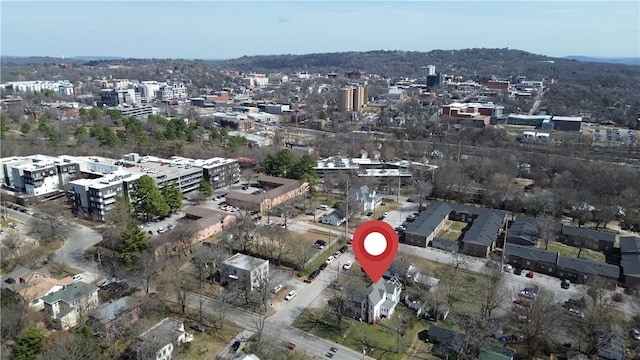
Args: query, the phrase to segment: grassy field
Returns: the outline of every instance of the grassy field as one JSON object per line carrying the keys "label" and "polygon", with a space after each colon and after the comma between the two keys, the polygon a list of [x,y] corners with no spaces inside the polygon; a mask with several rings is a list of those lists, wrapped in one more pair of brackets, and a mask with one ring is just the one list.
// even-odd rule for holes
{"label": "grassy field", "polygon": [[[337,318],[324,309],[305,310],[294,322],[294,326],[357,351],[361,353],[363,346],[367,348],[367,355],[382,360],[397,360],[404,359],[405,353],[411,345],[411,341],[424,327],[418,320],[414,313],[404,306],[398,306],[392,318],[385,320],[380,324],[374,325],[352,319],[342,318],[340,326],[337,326]],[[409,319],[409,329],[404,336],[398,336],[394,328],[399,317],[405,317]]]}
{"label": "grassy field", "polygon": [[452,230],[460,232],[467,226],[467,223],[463,222],[453,221],[449,221],[449,229]]}
{"label": "grassy field", "polygon": [[[557,252],[564,256],[576,258],[578,254],[579,250],[578,248],[556,242],[550,242],[547,250]],[[605,254],[591,250],[586,248],[581,251],[580,258],[585,259],[589,259],[598,262],[605,263]],[[538,247],[544,249],[544,244],[540,244]]]}

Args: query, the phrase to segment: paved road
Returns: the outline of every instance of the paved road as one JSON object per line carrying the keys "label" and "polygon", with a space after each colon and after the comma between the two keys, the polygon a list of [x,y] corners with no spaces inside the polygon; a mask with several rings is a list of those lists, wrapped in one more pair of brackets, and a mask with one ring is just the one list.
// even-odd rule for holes
{"label": "paved road", "polygon": [[[98,270],[98,265],[86,260],[83,256],[85,250],[101,241],[102,237],[99,232],[91,228],[71,222],[67,225],[69,228],[69,236],[62,247],[56,251],[54,259],[82,271],[84,282],[93,282],[99,279],[104,275]],[[22,212],[6,208],[6,214],[10,217],[17,220],[19,231],[24,234],[28,234],[31,222],[35,219],[33,216]]]}

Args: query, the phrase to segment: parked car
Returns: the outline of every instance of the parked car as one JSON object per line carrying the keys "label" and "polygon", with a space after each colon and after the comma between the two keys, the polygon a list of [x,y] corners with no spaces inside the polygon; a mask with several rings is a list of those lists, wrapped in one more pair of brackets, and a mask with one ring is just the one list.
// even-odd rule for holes
{"label": "parked car", "polygon": [[522,269],[518,268],[516,268],[513,270],[513,274],[517,275],[521,275],[522,273]]}
{"label": "parked car", "polygon": [[568,310],[570,314],[579,317],[584,318],[584,314],[578,309],[573,308],[569,308],[569,310]]}
{"label": "parked car", "polygon": [[353,263],[351,262],[353,261],[349,261],[347,262],[343,265],[343,269],[346,270],[350,269],[351,268]]}
{"label": "parked car", "polygon": [[570,281],[566,279],[565,279],[563,280],[562,280],[561,284],[561,288],[564,289],[569,289],[570,287]]}
{"label": "parked car", "polygon": [[634,328],[632,329],[631,330],[631,334],[632,338],[636,340],[640,340],[640,330]]}
{"label": "parked car", "polygon": [[206,327],[203,325],[199,323],[198,323],[191,325],[191,329],[195,330],[196,331],[201,332],[201,333],[206,331]]}
{"label": "parked car", "polygon": [[238,342],[237,340],[232,344],[230,349],[232,353],[236,353],[239,349],[241,344],[239,340]]}
{"label": "parked car", "polygon": [[348,245],[352,245],[353,241],[353,239],[349,239],[347,242]]}
{"label": "parked car", "polygon": [[111,285],[111,280],[107,279],[103,280],[99,285],[100,288],[106,289],[109,285],[110,283]]}
{"label": "parked car", "polygon": [[81,274],[76,274],[78,275],[74,275],[72,278],[73,281],[76,282],[80,281],[83,277],[83,275]]}
{"label": "parked car", "polygon": [[329,265],[325,262],[320,265],[318,270],[323,270]]}
{"label": "parked car", "polygon": [[336,258],[332,255],[333,256],[329,256],[325,262],[327,264],[331,264],[335,259]]}
{"label": "parked car", "polygon": [[509,273],[513,271],[513,269],[512,265],[505,265],[504,267],[504,271]]}
{"label": "parked car", "polygon": [[534,278],[534,273],[533,271],[529,271],[528,273],[527,271],[526,277],[530,278]]}
{"label": "parked car", "polygon": [[275,286],[273,290],[273,293],[276,294],[280,291],[282,290],[283,286],[282,284],[279,284]]}
{"label": "parked car", "polygon": [[345,253],[348,249],[348,246],[344,245],[346,246],[342,246],[338,251],[341,253]]}
{"label": "parked car", "polygon": [[283,346],[291,350],[295,349],[296,345],[293,343],[288,341],[284,341],[283,344]]}
{"label": "parked car", "polygon": [[334,258],[337,258],[343,253],[339,250],[337,251],[333,254]]}
{"label": "parked car", "polygon": [[285,297],[284,299],[287,301],[288,301],[294,298],[297,294],[295,290],[291,290]]}
{"label": "parked car", "polygon": [[172,223],[171,223],[167,225],[167,229],[168,229],[170,230],[175,228],[175,225]]}
{"label": "parked car", "polygon": [[326,246],[326,241],[319,239],[314,243],[314,247],[318,248],[319,249],[324,249],[325,244]]}

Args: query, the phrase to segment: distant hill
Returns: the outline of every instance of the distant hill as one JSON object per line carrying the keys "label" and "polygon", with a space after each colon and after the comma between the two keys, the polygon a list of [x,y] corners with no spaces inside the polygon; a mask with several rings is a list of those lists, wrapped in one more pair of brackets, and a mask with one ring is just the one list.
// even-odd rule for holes
{"label": "distant hill", "polygon": [[69,57],[69,59],[80,60],[120,60],[124,59],[123,57],[103,56],[72,56],[74,57]]}
{"label": "distant hill", "polygon": [[605,63],[617,64],[632,65],[640,65],[640,57],[613,58],[601,57],[590,57],[575,55],[564,57],[564,59],[574,60],[582,62]]}

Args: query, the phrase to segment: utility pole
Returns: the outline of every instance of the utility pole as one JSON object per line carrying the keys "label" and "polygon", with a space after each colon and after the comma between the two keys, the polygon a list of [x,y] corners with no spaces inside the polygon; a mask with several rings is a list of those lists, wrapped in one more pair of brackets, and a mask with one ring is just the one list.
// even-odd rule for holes
{"label": "utility pole", "polygon": [[345,239],[349,238],[348,237],[349,221],[349,174],[347,177],[346,197],[345,202],[346,200],[346,212],[345,217],[346,215],[345,228]]}

